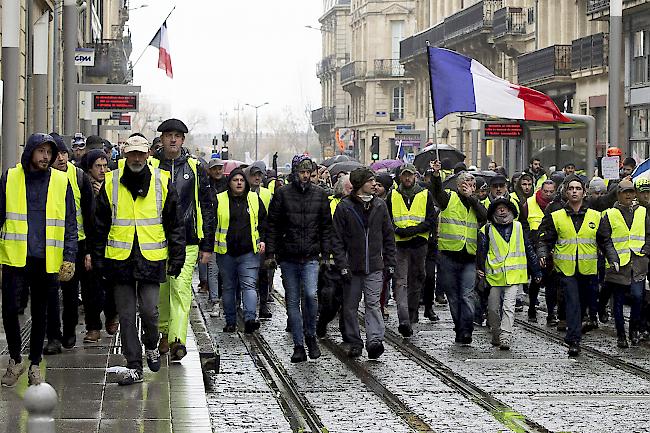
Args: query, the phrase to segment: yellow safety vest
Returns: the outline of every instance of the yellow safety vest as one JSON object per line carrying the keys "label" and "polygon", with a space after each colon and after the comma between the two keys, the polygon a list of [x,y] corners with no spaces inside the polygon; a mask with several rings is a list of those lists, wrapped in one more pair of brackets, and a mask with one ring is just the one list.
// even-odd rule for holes
{"label": "yellow safety vest", "polygon": [[[198,159],[192,158],[187,158],[187,161],[193,173],[194,177],[194,194],[195,210],[197,221],[197,235],[200,239],[204,239],[203,225],[203,221],[200,203],[198,194],[199,188],[199,179],[197,167],[199,163]],[[160,160],[153,157],[149,157],[148,160],[149,164],[153,167],[158,168],[160,164]]]}
{"label": "yellow safety vest", "polygon": [[[26,267],[27,249],[28,222],[25,174],[21,164],[8,170],[7,175],[5,207],[5,220],[0,233],[0,263],[14,267]],[[58,273],[63,262],[63,256],[65,229],[66,207],[65,200],[69,181],[65,173],[51,168],[47,194],[46,204],[45,251],[46,273]]]}
{"label": "yellow safety vest", "polygon": [[328,198],[330,202],[330,209],[332,217],[333,217],[337,206],[341,202],[342,198],[338,198],[333,195],[332,195],[328,197]]}
{"label": "yellow safety vest", "polygon": [[[227,241],[226,239],[229,227],[230,213],[229,207],[230,201],[227,190],[217,195],[218,204],[217,209],[217,228],[215,234],[215,252],[218,254],[227,254]],[[247,196],[248,209],[250,218],[251,232],[253,251],[256,255],[259,251],[260,239],[258,228],[259,220],[259,198],[257,194],[253,192],[249,192]]]}
{"label": "yellow safety vest", "polygon": [[78,233],[78,240],[80,241],[85,239],[86,237],[84,229],[84,223],[81,208],[81,201],[80,182],[83,178],[83,174],[73,163],[67,162],[67,169],[66,173],[72,189],[75,203],[77,227]]}
{"label": "yellow safety vest", "polygon": [[167,198],[169,178],[167,172],[151,167],[152,174],[148,191],[146,197],[139,196],[134,200],[132,194],[120,181],[123,170],[119,169],[106,173],[105,188],[112,211],[112,221],[105,252],[105,258],[116,260],[127,260],[131,253],[136,233],[139,248],[144,258],[150,261],[159,261],[168,259],[167,241],[162,222],[162,211]]}
{"label": "yellow safety vest", "polygon": [[450,199],[446,208],[439,214],[438,235],[438,241],[439,249],[443,251],[460,251],[465,247],[468,253],[475,255],[477,247],[477,234],[479,227],[478,221],[475,212],[471,207],[468,210],[463,204],[455,191],[450,191]]}
{"label": "yellow safety vest", "polygon": [[[428,196],[428,190],[424,189],[416,194],[411,205],[410,209],[408,209],[401,194],[396,189],[392,195],[391,202],[393,221],[396,227],[400,228],[404,228],[416,226],[424,221],[426,217],[426,211]],[[413,236],[405,237],[395,235],[396,241],[407,241],[418,236],[428,240],[429,236],[429,231],[423,233],[419,233]]]}
{"label": "yellow safety vest", "polygon": [[264,187],[260,186],[257,192],[258,195],[262,201],[264,205],[266,211],[268,212],[270,203],[273,195],[270,190]]}
{"label": "yellow safety vest", "polygon": [[576,272],[576,267],[581,275],[597,275],[597,255],[596,232],[599,226],[601,217],[600,213],[588,208],[582,224],[577,234],[571,217],[567,213],[565,209],[560,209],[551,214],[558,237],[553,252],[553,257],[555,269],[560,271],[566,276],[573,276]]}
{"label": "yellow safety vest", "polygon": [[536,201],[535,194],[527,199],[528,211],[528,222],[531,230],[538,230],[542,220],[544,216],[544,212]]}
{"label": "yellow safety vest", "polygon": [[542,184],[548,179],[547,175],[544,173],[537,181],[535,185],[535,191],[539,190],[542,188]]}
{"label": "yellow safety vest", "polygon": [[641,250],[645,243],[645,231],[646,207],[640,206],[635,210],[631,228],[629,229],[619,209],[615,208],[611,208],[604,211],[607,215],[612,229],[611,238],[619,257],[620,266],[624,266],[630,262],[631,253],[642,257]]}
{"label": "yellow safety vest", "polygon": [[453,174],[453,169],[449,170],[442,169],[440,172],[441,181],[444,182],[447,178],[452,176],[454,173]]}
{"label": "yellow safety vest", "polygon": [[267,189],[272,193],[270,194],[274,194],[276,185],[276,179],[272,179],[272,180],[268,182],[267,187]]}
{"label": "yellow safety vest", "polygon": [[499,232],[490,224],[481,228],[482,233],[488,237],[489,241],[489,249],[485,264],[486,270],[486,279],[489,284],[494,287],[510,286],[517,284],[525,284],[528,280],[527,263],[522,224],[514,220],[512,232],[509,242],[506,242]]}

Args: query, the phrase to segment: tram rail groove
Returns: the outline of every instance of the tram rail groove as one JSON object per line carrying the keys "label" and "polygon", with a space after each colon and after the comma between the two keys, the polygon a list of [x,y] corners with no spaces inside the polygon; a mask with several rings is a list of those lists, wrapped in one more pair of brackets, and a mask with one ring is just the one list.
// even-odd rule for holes
{"label": "tram rail groove", "polygon": [[[646,380],[650,381],[650,370],[644,368],[631,362],[616,357],[594,348],[587,345],[581,344],[580,347],[582,351],[611,366],[629,373]],[[521,319],[516,318],[514,323],[523,329],[531,333],[544,337],[549,340],[560,343],[565,346],[564,338],[553,331],[541,328]]]}
{"label": "tram rail groove", "polygon": [[[297,386],[271,348],[266,340],[257,332],[248,335],[238,330],[239,336],[254,360],[257,367],[276,396],[293,432],[328,433],[328,430],[315,410],[304,395],[300,392]],[[243,321],[240,316],[239,321],[243,328]]]}

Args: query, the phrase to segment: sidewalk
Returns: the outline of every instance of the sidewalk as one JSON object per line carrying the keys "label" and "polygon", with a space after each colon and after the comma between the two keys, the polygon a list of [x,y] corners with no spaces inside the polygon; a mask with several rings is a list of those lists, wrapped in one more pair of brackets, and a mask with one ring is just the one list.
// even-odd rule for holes
{"label": "sidewalk", "polygon": [[[180,433],[212,433],[206,399],[199,356],[192,328],[188,327],[187,349],[188,353],[181,363],[168,364],[166,355],[162,357],[162,367],[158,373],[152,373],[145,367],[144,383],[123,387],[116,384],[117,376],[106,372],[107,367],[125,365],[121,353],[119,334],[112,337],[102,331],[102,339],[96,344],[83,344],[84,327],[80,324],[77,328],[77,344],[75,348],[57,355],[45,356],[41,366],[45,373],[45,381],[54,387],[58,394],[59,402],[55,413],[57,433],[102,432],[127,433],[131,432]],[[26,431],[27,415],[22,399],[27,387],[27,375],[24,374],[15,388],[0,388],[0,433],[12,433]],[[4,353],[0,357],[0,374],[4,374],[9,356]],[[6,350],[6,341],[3,328],[0,322],[0,351]],[[29,362],[25,353],[22,362]]]}

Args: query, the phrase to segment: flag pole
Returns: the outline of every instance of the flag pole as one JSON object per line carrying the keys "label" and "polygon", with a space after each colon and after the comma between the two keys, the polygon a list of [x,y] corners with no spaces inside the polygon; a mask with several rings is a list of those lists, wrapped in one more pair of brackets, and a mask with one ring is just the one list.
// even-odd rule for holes
{"label": "flag pole", "polygon": [[150,41],[144,48],[141,53],[136,60],[132,65],[130,69],[133,70],[134,68],[143,56],[146,51],[146,50],[150,45],[151,42],[160,29],[161,26],[164,25],[171,15],[177,6],[175,4],[172,9],[167,16],[163,21],[163,23],[159,26],[157,31],[154,35],[150,40]]}
{"label": "flag pole", "polygon": [[430,48],[430,44],[429,40],[426,40],[426,51],[428,68],[430,81],[430,86],[431,104],[433,116],[433,122],[434,140],[436,156],[436,160],[440,161],[438,146],[437,139],[437,134],[435,112],[435,107],[433,95],[433,86],[431,74]]}

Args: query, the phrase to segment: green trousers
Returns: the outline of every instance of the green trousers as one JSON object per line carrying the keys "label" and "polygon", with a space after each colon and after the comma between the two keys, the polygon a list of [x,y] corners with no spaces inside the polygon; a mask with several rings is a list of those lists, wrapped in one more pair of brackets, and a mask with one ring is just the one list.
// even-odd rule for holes
{"label": "green trousers", "polygon": [[192,298],[192,280],[194,268],[196,264],[199,252],[199,245],[188,245],[186,248],[186,258],[180,275],[176,278],[167,275],[167,282],[160,284],[159,313],[159,329],[161,333],[168,335],[168,340],[170,344],[177,340],[182,344],[185,345],[189,315]]}

